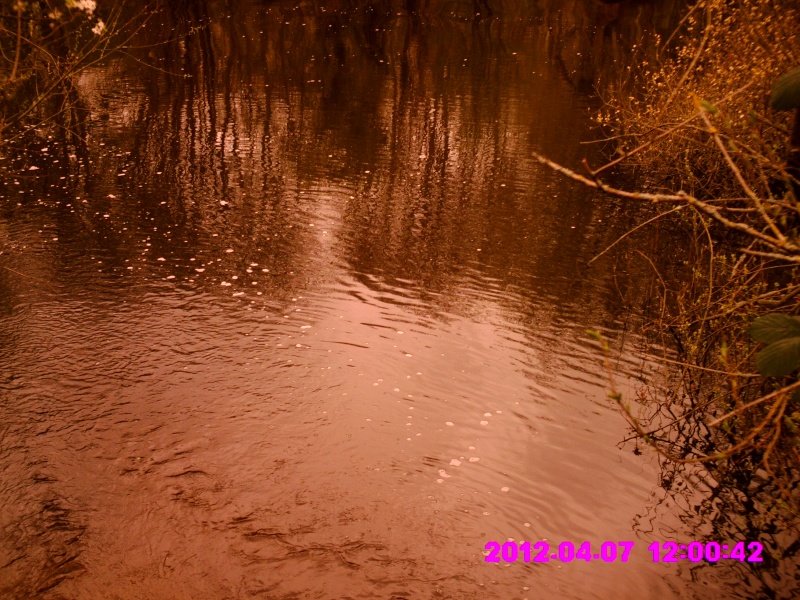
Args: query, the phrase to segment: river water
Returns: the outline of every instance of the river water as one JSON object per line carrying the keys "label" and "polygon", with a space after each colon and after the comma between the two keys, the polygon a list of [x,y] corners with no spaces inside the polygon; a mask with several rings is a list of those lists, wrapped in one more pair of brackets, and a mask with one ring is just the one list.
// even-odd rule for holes
{"label": "river water", "polygon": [[[56,131],[42,127],[4,157],[0,226],[0,593],[5,598],[83,599],[310,598],[748,598],[761,585],[744,564],[655,563],[647,547],[654,541],[704,539],[680,520],[680,508],[661,486],[661,466],[651,452],[629,440],[630,430],[607,392],[607,376],[586,328],[600,329],[623,352],[613,355],[617,384],[629,399],[653,367],[633,350],[637,338],[630,308],[646,278],[616,258],[586,263],[636,221],[636,209],[595,195],[538,165],[532,151],[572,165],[595,151],[588,145],[591,101],[577,92],[549,49],[548,28],[523,10],[477,17],[461,5],[436,11],[303,6],[242,2],[234,12],[187,2],[150,20],[137,47],[86,70],[75,81],[87,144],[65,144]],[[486,563],[487,541],[561,543],[635,542],[630,560]]]}

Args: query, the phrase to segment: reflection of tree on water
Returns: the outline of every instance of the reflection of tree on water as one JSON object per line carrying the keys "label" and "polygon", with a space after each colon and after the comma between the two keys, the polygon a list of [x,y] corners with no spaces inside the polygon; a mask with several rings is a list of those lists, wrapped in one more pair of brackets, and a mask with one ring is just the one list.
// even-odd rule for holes
{"label": "reflection of tree on water", "polygon": [[[160,72],[146,71],[136,142],[129,152],[131,181],[164,180],[175,237],[186,237],[181,230],[214,223],[259,248],[265,232],[289,232],[292,199],[300,188],[344,184],[356,199],[345,207],[346,220],[352,224],[346,243],[360,269],[395,269],[400,263],[432,280],[475,258],[474,249],[466,250],[463,242],[468,239],[491,260],[491,245],[519,246],[519,256],[541,256],[541,269],[553,263],[540,247],[548,227],[531,223],[523,210],[517,217],[529,231],[515,240],[492,240],[494,233],[482,229],[488,211],[521,210],[510,205],[486,206],[486,197],[510,203],[512,185],[531,165],[519,162],[533,140],[563,149],[564,129],[557,119],[546,119],[547,124],[523,122],[532,114],[558,114],[569,100],[567,90],[536,96],[540,106],[526,105],[525,88],[541,87],[543,66],[528,48],[538,43],[530,28],[520,28],[499,36],[488,19],[476,26],[458,21],[437,21],[435,29],[420,16],[365,9],[337,12],[315,8],[273,6],[258,16],[223,28],[195,5],[176,5],[157,31],[149,31],[155,41],[166,35],[167,43],[150,51],[163,71],[191,76],[169,77]],[[553,206],[565,216],[578,210],[566,200]],[[522,139],[513,132],[536,126],[536,138]],[[503,83],[510,80],[520,81],[517,94],[508,94]],[[287,247],[304,247],[299,238]],[[577,148],[578,127],[571,132]]]}
{"label": "reflection of tree on water", "polygon": [[[742,586],[742,598],[791,598],[798,592],[797,570],[800,535],[796,523],[786,522],[786,515],[772,514],[782,494],[770,479],[752,467],[760,462],[760,456],[748,455],[725,462],[722,468],[714,467],[713,473],[702,464],[692,463],[681,464],[661,458],[661,485],[647,511],[637,519],[636,530],[648,541],[675,541],[683,545],[693,541],[733,545],[737,542],[759,541],[764,545],[763,562],[754,563],[726,560],[715,563],[682,561],[682,568],[692,571],[692,578],[700,583],[723,581]],[[674,402],[653,401],[650,418],[641,420],[642,425],[663,448],[669,448],[672,455],[688,460],[697,455],[694,449],[702,449],[702,455],[713,454],[715,445],[713,435],[705,423],[704,403],[688,398],[682,414],[677,414]],[[671,522],[675,522],[673,530],[664,529]],[[686,531],[693,532],[691,538],[686,538]],[[662,523],[657,530],[654,523]]]}
{"label": "reflection of tree on water", "polygon": [[648,53],[656,52],[653,46],[654,33],[664,39],[670,36],[681,19],[687,0],[672,0],[608,2],[604,0],[568,0],[556,3],[543,1],[537,2],[543,20],[550,28],[547,43],[548,56],[559,66],[565,79],[577,89],[588,91],[599,82],[603,84],[615,82],[627,67],[633,67],[631,58],[643,50]]}

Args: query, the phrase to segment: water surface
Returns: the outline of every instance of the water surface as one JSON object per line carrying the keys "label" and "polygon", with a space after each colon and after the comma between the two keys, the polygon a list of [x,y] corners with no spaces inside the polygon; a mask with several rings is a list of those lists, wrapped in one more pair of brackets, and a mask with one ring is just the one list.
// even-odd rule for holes
{"label": "water surface", "polygon": [[[624,419],[606,395],[608,381],[586,328],[600,329],[614,342],[633,338],[628,300],[644,277],[612,259],[585,264],[636,220],[635,210],[566,182],[531,159],[535,150],[572,165],[588,154],[590,106],[548,51],[547,28],[523,10],[479,18],[465,10],[312,9],[245,1],[232,15],[201,2],[151,21],[149,36],[170,41],[90,68],[76,83],[89,118],[87,145],[69,146],[42,128],[21,153],[5,155],[0,226],[0,379],[0,591],[9,598],[581,598],[749,597],[729,586],[735,566],[655,565],[646,547],[654,540],[692,540],[664,501],[658,461],[631,441]],[[636,547],[629,563],[485,564],[485,543],[510,539],[575,543],[634,540]],[[618,381],[628,398],[649,372],[648,362],[628,352],[614,357]]]}

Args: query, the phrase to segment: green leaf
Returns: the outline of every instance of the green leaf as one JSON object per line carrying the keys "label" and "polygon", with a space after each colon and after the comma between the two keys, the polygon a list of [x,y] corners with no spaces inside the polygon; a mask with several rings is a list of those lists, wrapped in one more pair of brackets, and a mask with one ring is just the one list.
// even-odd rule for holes
{"label": "green leaf", "polygon": [[704,100],[700,100],[701,105],[705,111],[715,115],[719,112],[717,108],[712,104]]}
{"label": "green leaf", "polygon": [[789,337],[800,336],[800,318],[779,313],[773,313],[758,318],[752,323],[749,329],[750,336],[756,341],[763,342],[768,344],[776,342]]}
{"label": "green leaf", "polygon": [[772,90],[770,101],[772,108],[776,110],[788,110],[800,107],[800,67],[788,71],[777,79]]}
{"label": "green leaf", "polygon": [[758,353],[756,357],[756,364],[759,372],[765,376],[780,377],[788,375],[800,367],[800,337],[793,337],[780,340],[769,345]]}

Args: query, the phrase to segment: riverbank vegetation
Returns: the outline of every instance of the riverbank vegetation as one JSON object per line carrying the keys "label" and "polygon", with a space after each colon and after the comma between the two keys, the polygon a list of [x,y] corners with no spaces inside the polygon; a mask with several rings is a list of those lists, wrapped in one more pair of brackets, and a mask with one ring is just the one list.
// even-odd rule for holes
{"label": "riverbank vegetation", "polygon": [[124,14],[122,3],[115,3],[101,11],[94,0],[59,0],[31,1],[17,0],[0,5],[0,143],[7,144],[31,129],[45,125],[56,127],[74,143],[84,143],[86,135],[85,126],[87,114],[75,89],[75,79],[81,71],[103,59],[112,52],[124,47],[145,20],[146,8],[133,17]]}
{"label": "riverbank vegetation", "polygon": [[[641,404],[652,409],[647,417],[637,416],[611,383],[612,391],[636,432],[674,464],[698,462],[719,482],[731,478],[748,482],[739,486],[740,503],[757,503],[797,525],[800,485],[800,382],[797,377],[800,321],[792,317],[800,312],[800,144],[795,106],[800,92],[790,89],[800,71],[800,6],[787,0],[701,0],[690,7],[672,37],[657,41],[658,52],[639,55],[619,80],[601,90],[604,102],[597,120],[609,134],[614,153],[607,164],[577,173],[538,156],[542,162],[587,185],[624,198],[653,204],[660,213],[647,226],[665,225],[680,232],[672,264],[647,256],[660,288],[660,307],[650,327],[668,374],[668,382],[639,391]],[[623,190],[608,184],[610,173],[622,169],[635,184]]]}

